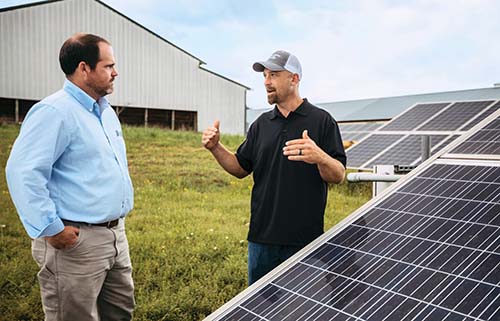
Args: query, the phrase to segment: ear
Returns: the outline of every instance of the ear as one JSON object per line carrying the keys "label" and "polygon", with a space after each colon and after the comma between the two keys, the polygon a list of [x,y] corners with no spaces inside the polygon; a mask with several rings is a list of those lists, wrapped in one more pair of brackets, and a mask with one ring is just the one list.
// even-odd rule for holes
{"label": "ear", "polygon": [[77,66],[76,71],[81,74],[82,74],[82,75],[87,73],[89,68],[88,69],[88,65],[85,62],[81,61]]}

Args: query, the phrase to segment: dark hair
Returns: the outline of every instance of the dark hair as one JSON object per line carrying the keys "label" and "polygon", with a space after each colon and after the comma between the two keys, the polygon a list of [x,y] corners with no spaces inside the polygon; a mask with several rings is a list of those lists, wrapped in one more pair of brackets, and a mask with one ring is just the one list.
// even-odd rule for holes
{"label": "dark hair", "polygon": [[72,75],[75,71],[79,63],[83,61],[89,65],[93,71],[94,70],[99,59],[99,48],[98,43],[103,42],[109,44],[109,42],[101,37],[91,34],[79,33],[74,35],[65,41],[60,50],[59,56],[59,60],[61,68],[66,75]]}

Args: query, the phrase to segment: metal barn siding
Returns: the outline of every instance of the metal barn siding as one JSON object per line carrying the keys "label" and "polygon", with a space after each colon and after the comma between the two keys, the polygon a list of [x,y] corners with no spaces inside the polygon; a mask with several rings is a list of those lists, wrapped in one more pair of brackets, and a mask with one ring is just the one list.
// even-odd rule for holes
{"label": "metal barn siding", "polygon": [[61,88],[64,78],[58,62],[58,53],[63,42],[71,35],[77,32],[85,32],[94,33],[102,36],[111,42],[117,62],[118,77],[115,82],[115,91],[109,98],[112,105],[197,112],[197,129],[201,130],[212,124],[214,119],[220,119],[226,133],[244,134],[245,118],[246,87],[200,67],[203,61],[163,39],[97,0],[64,0],[30,5],[0,12],[0,93],[0,97],[20,99],[38,100]]}

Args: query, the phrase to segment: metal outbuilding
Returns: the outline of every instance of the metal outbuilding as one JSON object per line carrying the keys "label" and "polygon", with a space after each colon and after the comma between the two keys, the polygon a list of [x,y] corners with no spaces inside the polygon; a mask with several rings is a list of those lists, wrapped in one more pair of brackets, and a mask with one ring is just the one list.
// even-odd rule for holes
{"label": "metal outbuilding", "polygon": [[115,91],[109,98],[123,123],[156,125],[176,129],[200,130],[212,124],[215,119],[220,119],[226,133],[243,134],[245,130],[246,112],[246,92],[249,88],[237,82],[203,68],[203,61],[98,0],[54,0],[0,9],[0,118],[21,121],[29,108],[37,101],[61,88],[65,77],[59,67],[58,56],[60,47],[67,38],[78,31],[97,34],[109,40],[113,46],[119,74],[115,82]]}

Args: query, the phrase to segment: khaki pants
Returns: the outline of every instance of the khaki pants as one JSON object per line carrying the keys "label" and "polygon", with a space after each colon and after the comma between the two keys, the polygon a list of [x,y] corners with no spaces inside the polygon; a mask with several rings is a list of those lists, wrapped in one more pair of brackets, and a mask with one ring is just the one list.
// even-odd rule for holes
{"label": "khaki pants", "polygon": [[127,239],[125,233],[124,221],[121,219],[119,224],[113,228],[100,227],[83,225],[79,226],[80,232],[76,244],[70,249],[58,250],[54,248],[43,238],[32,240],[32,254],[40,269],[38,275],[44,312],[46,321],[90,321],[131,320],[134,307],[134,288],[132,278],[132,270]]}

